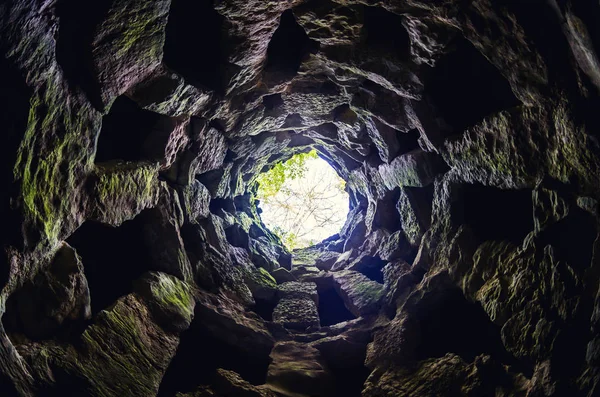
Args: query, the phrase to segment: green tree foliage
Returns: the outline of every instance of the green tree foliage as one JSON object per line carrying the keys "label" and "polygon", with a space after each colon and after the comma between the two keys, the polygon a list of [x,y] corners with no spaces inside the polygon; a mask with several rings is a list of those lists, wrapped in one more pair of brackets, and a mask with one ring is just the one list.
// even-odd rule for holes
{"label": "green tree foliage", "polygon": [[313,150],[309,152],[297,154],[291,157],[288,161],[278,163],[269,171],[258,176],[257,181],[259,184],[258,198],[263,201],[267,202],[280,191],[284,185],[286,180],[292,180],[300,178],[304,176],[306,172],[306,161],[309,159],[314,159],[318,158],[317,151]]}
{"label": "green tree foliage", "polygon": [[[287,161],[276,164],[271,170],[258,176],[257,181],[259,185],[257,192],[257,197],[261,202],[263,220],[270,230],[279,237],[286,247],[290,249],[301,248],[315,244],[323,238],[322,233],[328,233],[331,228],[339,228],[324,237],[335,233],[344,222],[347,211],[347,200],[345,208],[339,209],[340,195],[345,195],[345,181],[337,176],[333,170],[326,166],[317,172],[313,169],[309,170],[307,166],[307,161],[314,166],[313,159],[318,159],[317,153],[313,151],[295,155]],[[321,236],[315,239],[315,235]]]}

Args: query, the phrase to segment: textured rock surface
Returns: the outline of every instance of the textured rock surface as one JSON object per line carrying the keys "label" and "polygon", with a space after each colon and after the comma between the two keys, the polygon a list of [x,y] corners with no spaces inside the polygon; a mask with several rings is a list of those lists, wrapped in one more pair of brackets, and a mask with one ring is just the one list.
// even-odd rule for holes
{"label": "textured rock surface", "polygon": [[[13,0],[0,3],[0,123],[3,139],[0,148],[0,395],[5,396],[396,396],[594,396],[600,393],[600,284],[599,242],[600,156],[598,106],[600,102],[600,4],[590,0],[517,2],[470,1],[136,0]],[[290,253],[262,222],[256,199],[256,175],[297,153],[315,149],[345,180],[351,203],[347,221],[337,235],[306,249]]]}
{"label": "textured rock surface", "polygon": [[318,328],[320,324],[317,306],[314,301],[304,298],[291,299],[289,298],[284,298],[279,301],[273,312],[273,321],[282,325],[287,328],[302,330],[316,327]]}
{"label": "textured rock surface", "polygon": [[280,391],[285,394],[292,393],[297,393],[303,395],[327,395],[331,393],[332,380],[331,375],[325,366],[320,354],[317,349],[295,342],[281,342],[275,346],[271,354],[272,363],[269,367],[269,371],[267,377],[267,385],[276,391]]}
{"label": "textured rock surface", "polygon": [[318,304],[318,297],[317,286],[315,283],[307,282],[287,282],[278,286],[278,294],[281,299],[305,299],[312,300],[316,304]]}
{"label": "textured rock surface", "polygon": [[365,276],[359,273],[350,271],[337,272],[333,277],[335,288],[344,300],[347,308],[357,316],[361,316],[375,313],[378,311],[383,295],[383,286],[376,282],[370,280]]}

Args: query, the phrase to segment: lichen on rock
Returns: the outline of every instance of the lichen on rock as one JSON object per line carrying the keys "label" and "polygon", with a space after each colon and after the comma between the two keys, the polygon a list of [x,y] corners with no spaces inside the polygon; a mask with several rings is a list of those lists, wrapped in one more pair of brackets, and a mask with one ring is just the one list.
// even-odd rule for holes
{"label": "lichen on rock", "polygon": [[[449,1],[264,1],[108,0],[99,2],[15,0],[0,5],[0,123],[4,130],[0,161],[0,252],[0,394],[10,396],[79,395],[102,396],[482,396],[593,396],[600,393],[599,189],[600,165],[598,136],[600,5],[590,1],[535,2]],[[290,251],[262,221],[258,195],[259,175],[300,153],[313,151],[342,177],[351,203],[344,226],[334,235],[306,249]]]}

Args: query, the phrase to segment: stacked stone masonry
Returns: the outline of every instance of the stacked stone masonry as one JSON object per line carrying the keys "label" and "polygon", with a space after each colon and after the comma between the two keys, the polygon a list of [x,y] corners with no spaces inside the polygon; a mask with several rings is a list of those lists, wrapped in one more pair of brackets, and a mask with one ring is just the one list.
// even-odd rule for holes
{"label": "stacked stone masonry", "polygon": [[[0,163],[0,396],[180,396],[393,397],[468,396],[600,396],[600,263],[599,222],[600,176],[600,4],[591,0],[532,1],[316,0],[9,0],[0,2]],[[351,204],[346,222],[340,232],[315,246],[292,252],[262,223],[256,201],[256,176],[296,154],[314,149],[345,181]]]}

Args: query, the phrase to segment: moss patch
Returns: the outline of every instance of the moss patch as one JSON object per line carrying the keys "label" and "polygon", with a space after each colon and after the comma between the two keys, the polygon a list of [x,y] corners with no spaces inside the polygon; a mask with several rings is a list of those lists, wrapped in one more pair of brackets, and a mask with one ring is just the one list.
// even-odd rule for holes
{"label": "moss patch", "polygon": [[[165,333],[151,321],[147,306],[133,295],[129,295],[122,298],[110,309],[99,314],[94,325],[90,326],[82,335],[80,349],[71,347],[60,357],[55,357],[55,364],[82,381],[69,385],[69,389],[78,388],[81,395],[101,396],[132,395],[156,395],[163,375],[177,347],[178,338]],[[113,380],[119,378],[119,383]]]}
{"label": "moss patch", "polygon": [[173,277],[162,274],[159,274],[159,282],[152,283],[151,288],[152,293],[158,302],[162,305],[168,308],[175,308],[191,320],[193,313],[193,304],[194,300],[189,286],[183,282]]}
{"label": "moss patch", "polygon": [[134,216],[143,210],[156,206],[161,192],[161,184],[158,179],[158,165],[151,163],[113,163],[96,166],[95,173],[94,195],[96,200],[95,217],[106,223],[117,224]]}
{"label": "moss patch", "polygon": [[[79,192],[85,171],[90,164],[90,157],[93,132],[98,130],[99,117],[88,107],[78,107],[63,102],[63,88],[50,77],[47,84],[36,92],[31,99],[27,130],[18,152],[17,159],[13,170],[15,178],[21,185],[21,195],[25,217],[44,233],[42,238],[54,245],[58,239],[66,218],[78,213],[72,209],[79,205]],[[87,132],[88,140],[84,139]]]}

